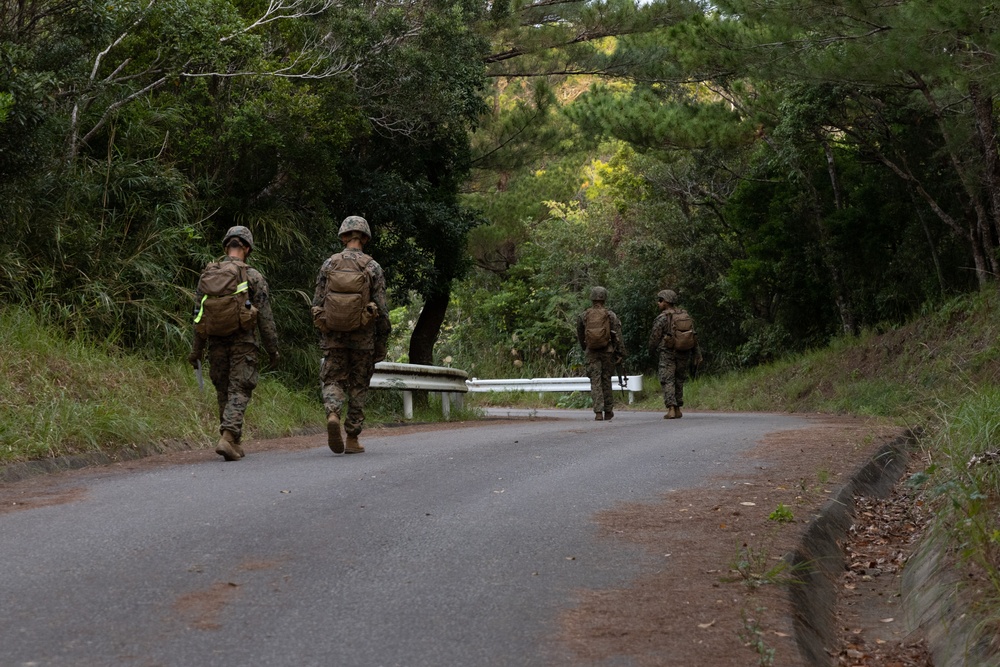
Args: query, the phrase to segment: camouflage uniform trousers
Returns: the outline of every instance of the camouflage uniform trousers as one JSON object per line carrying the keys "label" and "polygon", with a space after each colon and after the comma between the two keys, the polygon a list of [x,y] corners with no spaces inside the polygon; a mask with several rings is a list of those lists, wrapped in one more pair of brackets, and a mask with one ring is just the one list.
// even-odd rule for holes
{"label": "camouflage uniform trousers", "polygon": [[683,386],[687,378],[692,356],[692,350],[678,351],[662,349],[659,352],[658,376],[662,389],[665,407],[674,406],[679,407],[683,406]]}
{"label": "camouflage uniform trousers", "polygon": [[341,348],[328,349],[323,360],[320,374],[323,401],[327,416],[334,413],[340,418],[345,399],[349,405],[346,420],[342,420],[347,435],[357,437],[362,431],[365,418],[364,411],[370,383],[374,370],[374,351]]}
{"label": "camouflage uniform trousers", "polygon": [[613,411],[614,399],[612,384],[612,378],[615,372],[615,352],[604,352],[586,351],[586,361],[587,375],[590,380],[593,411],[598,414]]}
{"label": "camouflage uniform trousers", "polygon": [[256,344],[243,342],[210,342],[208,352],[209,376],[216,389],[219,408],[220,432],[227,431],[233,434],[237,443],[241,438],[245,412],[259,378],[258,365],[258,352]]}

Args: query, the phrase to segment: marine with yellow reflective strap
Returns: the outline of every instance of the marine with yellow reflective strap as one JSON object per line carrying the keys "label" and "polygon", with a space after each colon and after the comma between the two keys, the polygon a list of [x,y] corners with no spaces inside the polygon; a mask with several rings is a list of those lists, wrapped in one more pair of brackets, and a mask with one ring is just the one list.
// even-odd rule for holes
{"label": "marine with yellow reflective strap", "polygon": [[256,309],[250,299],[250,284],[247,272],[247,265],[241,261],[230,258],[226,258],[220,261],[208,264],[203,271],[199,280],[198,293],[202,295],[194,321],[195,328],[198,333],[206,336],[227,337],[240,331],[252,331],[256,323]]}

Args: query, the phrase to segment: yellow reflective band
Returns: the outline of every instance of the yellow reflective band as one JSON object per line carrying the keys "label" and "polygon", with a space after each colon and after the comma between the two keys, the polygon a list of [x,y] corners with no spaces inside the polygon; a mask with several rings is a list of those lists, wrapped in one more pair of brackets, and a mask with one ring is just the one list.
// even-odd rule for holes
{"label": "yellow reflective band", "polygon": [[203,315],[204,311],[204,304],[209,295],[203,295],[200,305],[199,311],[197,315],[194,320],[195,324],[199,323]]}
{"label": "yellow reflective band", "polygon": [[243,282],[238,285],[238,288],[234,294],[237,294],[248,290],[248,282]]}

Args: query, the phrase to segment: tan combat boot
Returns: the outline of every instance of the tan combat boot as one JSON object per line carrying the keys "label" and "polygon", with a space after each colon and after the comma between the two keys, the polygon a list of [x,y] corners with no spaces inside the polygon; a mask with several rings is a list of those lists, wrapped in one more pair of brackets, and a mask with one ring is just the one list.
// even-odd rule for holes
{"label": "tan combat boot", "polygon": [[676,406],[675,409],[675,417],[679,419],[683,416],[681,411],[680,406]]}
{"label": "tan combat boot", "polygon": [[236,441],[232,444],[233,448],[239,456],[241,458],[245,457],[245,453],[240,442]]}
{"label": "tan combat boot", "polygon": [[222,431],[220,439],[217,444],[215,451],[223,457],[227,461],[236,461],[240,459],[240,455],[237,450],[235,444],[235,438],[232,433],[226,431]]}
{"label": "tan combat boot", "polygon": [[358,436],[354,435],[348,435],[346,443],[346,454],[363,453],[365,450],[358,440]]}
{"label": "tan combat boot", "polygon": [[604,420],[607,421],[611,420],[614,416],[614,415],[613,411],[606,411],[602,414],[604,414]]}
{"label": "tan combat boot", "polygon": [[663,418],[666,419],[672,419],[676,418],[676,406],[668,406],[667,411]]}
{"label": "tan combat boot", "polygon": [[602,412],[599,412],[595,413],[595,421],[603,421],[604,417]]}
{"label": "tan combat boot", "polygon": [[343,454],[345,450],[345,446],[341,430],[341,424],[339,418],[335,413],[331,413],[327,418],[328,444],[329,448],[336,454]]}

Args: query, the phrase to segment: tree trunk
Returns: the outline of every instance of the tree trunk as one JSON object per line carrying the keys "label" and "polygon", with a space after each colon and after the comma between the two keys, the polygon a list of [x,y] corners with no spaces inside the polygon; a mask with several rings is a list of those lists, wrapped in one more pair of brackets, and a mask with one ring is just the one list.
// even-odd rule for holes
{"label": "tree trunk", "polygon": [[[440,293],[425,297],[425,302],[411,335],[409,347],[409,364],[433,365],[433,348],[443,323],[450,299],[450,288]],[[426,408],[428,404],[428,391],[415,391],[413,394],[415,407]]]}
{"label": "tree trunk", "polygon": [[946,294],[946,285],[939,256],[928,224],[924,215],[920,202],[911,188],[906,188],[909,194],[918,218],[920,222],[928,242],[929,251],[932,258],[939,287],[942,297]]}
{"label": "tree trunk", "polygon": [[[992,228],[992,235],[995,241],[1000,241],[1000,153],[998,153],[996,125],[993,112],[994,98],[988,95],[983,95],[979,84],[975,82],[969,85],[970,94],[975,114],[977,132],[980,144],[980,149],[983,153],[985,166],[984,180],[991,209],[990,221]],[[991,245],[989,250],[996,246]]]}
{"label": "tree trunk", "polygon": [[[986,209],[976,186],[977,180],[970,172],[956,151],[956,143],[953,139],[945,121],[945,113],[934,97],[930,88],[919,74],[910,71],[910,76],[916,83],[936,119],[954,170],[963,186],[967,197],[967,204],[975,213],[976,219],[975,228],[970,235],[973,246],[973,257],[980,286],[986,286],[1000,269],[993,251],[991,227]],[[978,118],[974,121],[978,127]]]}
{"label": "tree trunk", "polygon": [[433,348],[443,323],[450,298],[450,288],[431,296],[427,296],[423,307],[417,321],[410,339],[409,350],[409,362],[414,364],[433,365]]}
{"label": "tree trunk", "polygon": [[[811,197],[811,220],[820,248],[822,266],[830,277],[832,293],[841,321],[842,332],[849,335],[854,335],[859,331],[849,292],[846,288],[841,270],[837,264],[829,231],[823,219],[821,198],[819,192],[811,183],[809,176],[797,161],[790,161],[788,165],[795,170]],[[840,210],[843,204],[843,198],[832,149],[829,143],[820,135],[817,139],[824,149],[827,159],[828,174],[834,194],[836,208]],[[763,138],[776,153],[780,153],[772,137],[765,135]]]}

